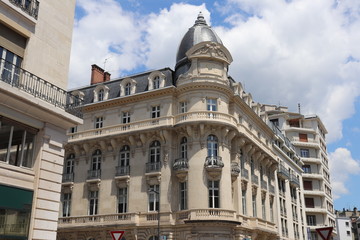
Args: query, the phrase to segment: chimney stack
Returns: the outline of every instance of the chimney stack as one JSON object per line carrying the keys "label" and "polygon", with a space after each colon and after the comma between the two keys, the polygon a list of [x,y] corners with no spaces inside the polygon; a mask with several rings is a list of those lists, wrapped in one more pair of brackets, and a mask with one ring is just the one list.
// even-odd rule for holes
{"label": "chimney stack", "polygon": [[91,66],[91,83],[89,84],[93,85],[99,83],[110,81],[110,75],[112,75],[108,72],[104,72],[104,70],[95,64],[94,64],[92,65]]}

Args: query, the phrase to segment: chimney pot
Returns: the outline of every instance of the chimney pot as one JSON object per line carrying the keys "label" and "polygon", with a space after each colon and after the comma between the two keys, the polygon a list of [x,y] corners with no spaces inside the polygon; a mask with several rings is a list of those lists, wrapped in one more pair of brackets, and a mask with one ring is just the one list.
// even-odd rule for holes
{"label": "chimney pot", "polygon": [[92,68],[91,69],[91,83],[90,83],[91,85],[99,83],[104,82],[105,78],[104,74],[104,70],[95,64],[91,65]]}

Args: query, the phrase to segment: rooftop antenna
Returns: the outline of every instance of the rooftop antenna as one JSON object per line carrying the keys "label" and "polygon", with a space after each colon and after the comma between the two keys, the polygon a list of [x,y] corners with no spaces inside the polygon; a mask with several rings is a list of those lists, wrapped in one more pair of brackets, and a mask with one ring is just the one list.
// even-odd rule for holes
{"label": "rooftop antenna", "polygon": [[105,59],[104,62],[104,68],[103,68],[105,72],[105,70],[107,60],[111,58],[112,57],[109,57]]}
{"label": "rooftop antenna", "polygon": [[301,114],[301,106],[299,102],[298,105],[298,113]]}

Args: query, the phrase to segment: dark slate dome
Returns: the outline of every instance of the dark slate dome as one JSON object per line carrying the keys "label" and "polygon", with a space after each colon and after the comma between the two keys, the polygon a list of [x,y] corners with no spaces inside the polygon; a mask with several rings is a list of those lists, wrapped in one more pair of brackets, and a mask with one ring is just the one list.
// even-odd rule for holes
{"label": "dark slate dome", "polygon": [[206,22],[201,12],[200,12],[195,23],[188,31],[184,36],[179,46],[176,59],[176,64],[175,68],[176,74],[176,78],[181,74],[186,72],[190,68],[186,67],[190,64],[186,56],[186,52],[192,47],[197,44],[201,42],[208,41],[214,42],[222,44],[222,41]]}

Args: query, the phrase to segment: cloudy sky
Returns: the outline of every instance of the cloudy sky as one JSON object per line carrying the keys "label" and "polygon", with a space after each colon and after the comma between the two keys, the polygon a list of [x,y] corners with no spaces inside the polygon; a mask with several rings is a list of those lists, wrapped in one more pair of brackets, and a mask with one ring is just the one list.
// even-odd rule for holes
{"label": "cloudy sky", "polygon": [[144,71],[166,67],[174,68],[177,48],[184,34],[193,24],[199,12],[203,13],[207,22],[217,33],[231,53],[234,60],[230,67],[230,75],[237,81],[241,82],[257,102],[288,106],[291,111],[296,111],[299,102],[303,114],[315,113],[321,117],[329,132],[327,136],[333,191],[336,209],[360,207],[360,140],[360,98],[360,0],[243,0],[174,1],[166,0],[77,0],[76,17],[74,28],[71,60],[69,89],[88,85],[90,80],[90,66],[95,63],[109,71],[113,78]]}

